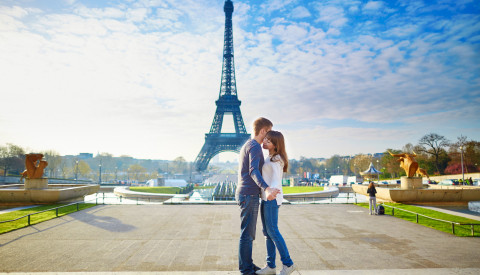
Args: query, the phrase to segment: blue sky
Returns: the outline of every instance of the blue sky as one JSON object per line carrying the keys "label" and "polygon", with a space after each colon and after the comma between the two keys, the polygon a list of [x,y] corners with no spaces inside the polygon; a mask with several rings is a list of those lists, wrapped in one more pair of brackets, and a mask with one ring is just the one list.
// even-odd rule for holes
{"label": "blue sky", "polygon": [[[233,24],[237,86],[242,112],[247,128],[257,116],[266,116],[274,122],[274,128],[285,133],[290,157],[329,157],[335,154],[347,155],[381,152],[388,148],[400,149],[407,143],[416,143],[424,134],[435,132],[452,140],[461,135],[480,141],[480,117],[478,113],[480,98],[480,1],[455,0],[423,1],[321,1],[275,0],[271,1],[234,1]],[[0,62],[2,104],[0,111],[0,144],[11,142],[36,151],[54,149],[63,154],[109,152],[115,155],[127,154],[139,158],[170,159],[180,156],[192,161],[200,150],[213,119],[220,85],[224,24],[223,1],[204,0],[86,1],[4,1],[0,3]],[[225,130],[233,130],[233,122],[224,121]]]}

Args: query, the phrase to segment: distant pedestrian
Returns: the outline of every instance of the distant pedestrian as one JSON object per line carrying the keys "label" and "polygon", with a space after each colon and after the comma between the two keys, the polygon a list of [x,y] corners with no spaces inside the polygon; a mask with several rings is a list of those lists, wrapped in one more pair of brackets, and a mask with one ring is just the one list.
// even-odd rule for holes
{"label": "distant pedestrian", "polygon": [[[369,214],[372,215],[376,215],[378,214],[377,210],[376,201],[376,195],[375,195],[377,192],[373,182],[370,181],[367,191],[367,192],[369,195]],[[371,211],[374,210],[374,212]]]}
{"label": "distant pedestrian", "polygon": [[473,185],[473,181],[471,176],[468,180],[469,181],[469,185]]}

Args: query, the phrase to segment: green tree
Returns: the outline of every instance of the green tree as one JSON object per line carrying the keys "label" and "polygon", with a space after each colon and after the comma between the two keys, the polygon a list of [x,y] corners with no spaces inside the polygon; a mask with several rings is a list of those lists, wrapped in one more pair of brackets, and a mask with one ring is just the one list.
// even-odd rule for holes
{"label": "green tree", "polygon": [[288,173],[293,175],[298,173],[297,171],[300,166],[300,163],[296,160],[295,159],[291,159],[290,161],[289,159],[289,164]]}
{"label": "green tree", "polygon": [[[471,140],[469,141],[466,136],[461,135],[460,137],[457,137],[457,141],[454,143],[452,143],[448,151],[448,154],[451,159],[449,165],[453,165],[458,164],[461,168],[461,151],[463,151],[463,162],[465,174],[466,173],[476,172],[479,162],[480,164],[480,142],[475,141]],[[462,150],[459,150],[461,146]]]}
{"label": "green tree", "polygon": [[60,173],[62,178],[67,178],[72,172],[72,167],[69,165],[64,157],[61,157],[61,162],[59,166]]}
{"label": "green tree", "polygon": [[412,154],[414,152],[415,148],[413,145],[414,144],[408,143],[402,148],[402,152],[400,153],[407,153]]}
{"label": "green tree", "polygon": [[352,171],[356,171],[357,176],[359,173],[364,171],[368,169],[369,166],[372,161],[372,156],[370,155],[362,154],[358,154],[351,160],[350,161],[350,168]]}
{"label": "green tree", "polygon": [[343,167],[344,163],[343,159],[338,155],[335,155],[326,161],[326,167],[329,173],[334,174],[338,174],[341,167]]}
{"label": "green tree", "polygon": [[436,173],[440,174],[446,166],[442,169],[441,162],[441,156],[443,161],[445,161],[445,157],[446,153],[445,148],[449,145],[449,141],[443,136],[439,135],[435,133],[431,133],[422,137],[419,141],[419,145],[417,150],[426,154],[430,155],[433,159],[435,165]]}
{"label": "green tree", "polygon": [[133,180],[141,181],[145,180],[145,174],[147,171],[145,168],[138,164],[132,164],[128,169],[128,171],[130,179],[135,179]]}
{"label": "green tree", "polygon": [[314,169],[314,165],[310,158],[308,159],[302,156],[301,158],[300,156],[300,165],[301,169],[298,170],[298,171],[302,178],[304,173],[304,172],[308,172],[313,173]]}
{"label": "green tree", "polygon": [[102,164],[102,181],[107,181],[113,179],[115,171],[116,163],[114,159],[112,154],[106,152],[98,153],[95,157],[95,159],[98,164],[98,165]]}
{"label": "green tree", "polygon": [[403,152],[402,151],[393,149],[387,149],[380,160],[380,162],[383,168],[385,168],[385,173],[387,173],[390,175],[383,175],[385,179],[389,176],[392,178],[397,178],[401,176],[405,175],[405,171],[400,167],[400,164],[395,157],[391,156],[388,151],[389,151],[394,154],[398,154]]}
{"label": "green tree", "polygon": [[57,152],[53,150],[49,150],[42,152],[46,161],[48,162],[48,166],[45,170],[48,172],[48,176],[52,178],[59,177],[60,166],[62,162],[62,159],[58,152]]}
{"label": "green tree", "polygon": [[10,172],[19,175],[25,168],[25,152],[23,148],[19,146],[9,143],[7,143],[6,146],[0,146],[0,165],[2,168],[5,177]]}
{"label": "green tree", "polygon": [[[465,159],[465,163],[476,168],[474,169],[478,171],[478,166],[480,163],[480,142],[471,140],[473,141],[468,141],[465,145],[465,154],[464,152]],[[468,173],[474,172],[469,170]]]}
{"label": "green tree", "polygon": [[187,168],[188,166],[186,161],[183,156],[179,156],[172,161],[170,165],[171,167],[170,172],[174,173],[175,174],[183,174],[187,173],[188,169]]}
{"label": "green tree", "polygon": [[78,173],[79,177],[86,178],[89,176],[92,171],[91,167],[85,161],[81,160],[78,163]]}

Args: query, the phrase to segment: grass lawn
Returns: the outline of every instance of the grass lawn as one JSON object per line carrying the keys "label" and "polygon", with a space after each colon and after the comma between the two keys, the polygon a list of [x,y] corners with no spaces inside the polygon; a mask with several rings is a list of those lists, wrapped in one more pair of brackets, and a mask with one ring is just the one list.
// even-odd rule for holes
{"label": "grass lawn", "polygon": [[180,192],[182,188],[178,187],[173,187],[161,186],[159,187],[130,187],[131,192],[132,191],[141,192],[154,193],[171,194],[175,194]]}
{"label": "grass lawn", "polygon": [[[47,205],[14,211],[4,214],[0,214],[0,221],[12,220],[26,215],[56,207],[61,206],[66,204],[55,204],[53,205]],[[28,216],[13,222],[1,223],[0,226],[0,234],[28,226]],[[56,210],[51,210],[38,214],[30,216],[31,219],[30,222],[31,225],[35,224],[55,218],[56,218]],[[58,216],[63,216],[76,211],[76,205],[72,205],[58,209]],[[79,204],[79,210],[81,210],[95,206],[95,204]]]}
{"label": "grass lawn", "polygon": [[[474,220],[437,211],[420,207],[398,203],[384,203],[387,205],[407,210],[430,217],[447,221],[462,223],[473,223],[480,224],[480,221]],[[441,231],[452,234],[452,225],[449,223],[433,220],[425,217],[419,216],[419,224]],[[414,214],[396,209],[393,216],[415,223],[416,223],[416,215]],[[455,236],[471,236],[471,225],[455,225]],[[474,236],[480,236],[480,225],[476,225],[474,228]],[[385,214],[392,215],[392,208],[388,207],[385,207]],[[369,205],[368,203],[358,203],[357,205],[368,209]]]}
{"label": "grass lawn", "polygon": [[313,192],[322,191],[324,190],[324,187],[318,187],[306,186],[302,186],[288,187],[284,186],[282,189],[284,194],[301,193]]}

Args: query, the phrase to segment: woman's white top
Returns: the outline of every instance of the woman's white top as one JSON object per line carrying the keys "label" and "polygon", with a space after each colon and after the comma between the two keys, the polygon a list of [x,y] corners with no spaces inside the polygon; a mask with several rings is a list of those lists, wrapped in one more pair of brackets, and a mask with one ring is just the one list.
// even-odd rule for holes
{"label": "woman's white top", "polygon": [[[262,170],[262,174],[263,178],[269,187],[279,189],[281,192],[276,195],[277,205],[281,205],[283,200],[282,180],[284,163],[279,155],[275,155],[273,162],[269,159],[272,157],[268,156],[265,160]],[[262,200],[267,201],[266,195],[264,190],[262,188],[261,193]]]}

